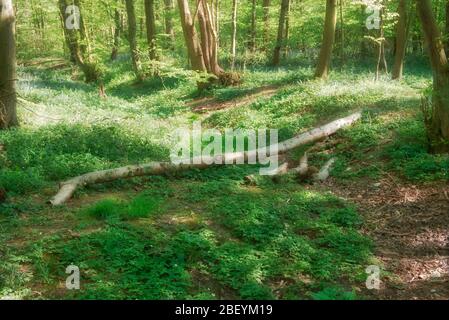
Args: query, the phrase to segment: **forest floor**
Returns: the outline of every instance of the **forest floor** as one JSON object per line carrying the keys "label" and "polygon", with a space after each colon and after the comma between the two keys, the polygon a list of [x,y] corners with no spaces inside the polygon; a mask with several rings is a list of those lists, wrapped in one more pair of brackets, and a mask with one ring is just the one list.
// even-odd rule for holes
{"label": "forest floor", "polygon": [[380,291],[371,291],[369,297],[381,299],[430,299],[449,300],[449,227],[449,196],[448,198],[449,187],[447,183],[431,186],[420,186],[385,180],[380,185],[372,186],[362,183],[355,185],[342,185],[335,181],[329,182],[329,188],[349,201],[356,203],[365,220],[364,233],[370,236],[376,244],[375,255],[384,264],[387,274],[382,279],[383,283]]}
{"label": "forest floor", "polygon": [[[21,68],[19,86],[21,101],[19,110],[23,125],[20,129],[0,134],[0,186],[8,191],[8,201],[0,205],[0,297],[43,299],[59,298],[142,299],[221,299],[225,298],[260,299],[448,299],[449,213],[449,157],[428,155],[419,106],[421,93],[430,83],[430,75],[418,69],[407,75],[402,82],[392,82],[386,78],[375,82],[370,71],[364,68],[334,73],[328,83],[311,80],[312,70],[303,68],[247,71],[241,87],[215,88],[199,96],[195,91],[195,81],[184,74],[146,81],[139,85],[133,84],[133,74],[119,64],[114,64],[106,84],[107,99],[99,99],[96,87],[81,83],[76,72],[39,70],[33,67]],[[338,158],[329,180],[324,184],[300,183],[290,176],[278,182],[260,178],[252,187],[244,184],[244,177],[258,169],[247,166],[230,166],[190,171],[175,176],[139,178],[89,187],[79,191],[67,205],[54,209],[45,203],[55,192],[59,181],[90,171],[143,162],[167,160],[174,130],[201,120],[204,127],[225,128],[280,128],[279,139],[283,140],[303,131],[350,113],[356,110],[363,110],[362,121],[315,146],[310,156],[310,164],[319,167],[331,157]],[[82,291],[65,290],[65,268],[71,264],[79,265],[82,276]],[[382,269],[380,290],[367,290],[365,268],[375,264]],[[309,145],[287,154],[289,161],[296,162]]]}

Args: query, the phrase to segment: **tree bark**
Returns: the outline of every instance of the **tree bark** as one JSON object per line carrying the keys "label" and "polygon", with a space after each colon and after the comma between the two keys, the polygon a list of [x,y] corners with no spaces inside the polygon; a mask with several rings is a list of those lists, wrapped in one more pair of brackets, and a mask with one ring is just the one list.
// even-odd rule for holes
{"label": "tree bark", "polygon": [[274,66],[279,66],[280,62],[280,57],[282,48],[284,44],[285,28],[285,26],[286,18],[289,7],[290,0],[282,0],[278,26],[278,29],[276,45],[274,51],[273,57],[273,61],[272,62]]}
{"label": "tree bark", "polygon": [[217,51],[219,47],[220,33],[220,0],[215,0],[214,13],[214,25],[217,36]]}
{"label": "tree bark", "polygon": [[[114,25],[115,23],[114,30],[114,35],[113,48],[111,54],[111,61],[115,61],[117,59],[119,47],[120,47],[120,39],[122,31],[121,27],[122,27],[121,21],[122,17],[121,16],[121,12],[119,8],[115,8],[114,13]],[[117,0],[117,6],[119,2]]]}
{"label": "tree bark", "polygon": [[137,24],[135,12],[134,0],[125,0],[126,5],[126,9],[128,20],[128,38],[130,49],[133,67],[134,72],[138,81],[143,81],[143,76],[141,68],[141,64],[138,50],[136,37],[137,31]]}
{"label": "tree bark", "polygon": [[[253,158],[261,151],[257,150],[251,150],[244,152],[223,154],[212,157],[202,157],[196,161],[192,159],[191,164],[175,164],[167,162],[153,162],[141,165],[128,166],[115,169],[106,170],[89,173],[82,175],[61,183],[59,192],[49,201],[53,206],[61,205],[70,199],[78,188],[92,184],[106,182],[126,178],[148,175],[159,175],[197,168],[204,168],[212,166],[208,163],[220,163],[225,164],[234,162],[235,163],[245,162],[249,158]],[[278,154],[282,154],[297,147],[311,143],[325,138],[333,134],[339,130],[350,126],[361,118],[361,113],[357,112],[347,117],[333,121],[321,127],[315,128],[292,138],[277,144],[277,150]],[[267,153],[272,149],[268,147],[262,152]]]}
{"label": "tree bark", "polygon": [[446,0],[446,21],[445,25],[446,45],[446,54],[449,55],[449,0]]}
{"label": "tree bark", "polygon": [[154,0],[145,0],[144,2],[146,22],[147,36],[147,40],[149,48],[149,55],[151,60],[158,60],[156,42],[156,30],[155,17],[154,4]]}
{"label": "tree bark", "polygon": [[165,6],[165,32],[168,37],[169,37],[170,41],[170,48],[174,50],[174,35],[173,18],[174,4],[173,0],[164,0]]}
{"label": "tree bark", "polygon": [[16,83],[17,79],[16,70],[16,54],[15,31],[15,15],[12,0],[0,0],[0,129],[6,129],[18,125],[18,122],[16,110],[17,96],[16,91]]}
{"label": "tree bark", "polygon": [[250,35],[249,48],[252,53],[254,53],[256,49],[256,11],[257,7],[256,4],[256,0],[252,0],[251,13],[251,26]]}
{"label": "tree bark", "polygon": [[264,34],[264,38],[263,36],[264,42],[264,46],[267,47],[269,42],[270,29],[269,20],[269,19],[271,0],[263,0],[263,16]]}
{"label": "tree bark", "polygon": [[286,14],[285,21],[284,48],[284,56],[285,58],[288,56],[289,52],[289,48],[288,43],[290,36],[290,14],[292,2],[292,0],[289,0]]}
{"label": "tree bark", "polygon": [[[218,37],[216,33],[212,11],[207,0],[198,0],[195,14],[193,18],[190,12],[188,0],[178,0],[178,4],[181,17],[181,22],[190,61],[194,70],[199,71],[207,72],[218,77],[223,74],[223,70],[218,63],[218,52],[217,41]],[[201,42],[198,38],[195,28],[195,21],[198,18]]]}
{"label": "tree bark", "polygon": [[408,5],[407,0],[400,0],[398,10],[399,19],[396,28],[396,39],[395,60],[392,72],[392,80],[401,80],[403,73],[403,68],[404,60],[406,52],[407,34],[408,16],[407,7]]}
{"label": "tree bark", "polygon": [[323,35],[323,39],[319,57],[315,75],[316,78],[327,79],[329,71],[335,37],[336,26],[337,18],[337,0],[326,0],[326,11],[324,28]]}
{"label": "tree bark", "polygon": [[344,18],[344,0],[339,0],[339,5],[340,13],[339,11],[340,19],[340,28],[339,32],[340,40],[340,58],[343,64],[345,61],[345,30],[344,25],[345,27]]}
{"label": "tree bark", "polygon": [[235,68],[236,52],[236,45],[237,25],[237,14],[238,0],[233,0],[232,5],[232,29],[231,34],[232,32],[231,47],[231,69],[233,72]]}
{"label": "tree bark", "polygon": [[427,123],[430,146],[431,151],[435,153],[445,153],[449,152],[449,65],[438,24],[432,10],[432,4],[430,0],[421,0],[417,2],[417,8],[419,16],[428,48],[433,74],[433,84],[432,107],[431,113],[427,119],[430,119]]}
{"label": "tree bark", "polygon": [[92,82],[101,81],[101,73],[96,63],[92,61],[86,46],[80,43],[82,38],[86,36],[84,23],[80,22],[80,28],[79,30],[67,28],[65,19],[66,17],[66,8],[74,3],[77,5],[80,11],[80,15],[82,16],[81,7],[79,7],[79,0],[74,2],[69,0],[59,0],[59,6],[60,12],[62,19],[62,25],[64,29],[64,33],[67,46],[70,52],[71,58],[75,63],[84,73],[86,82]]}
{"label": "tree bark", "polygon": [[198,71],[202,72],[206,71],[206,67],[204,63],[202,50],[199,41],[195,28],[194,23],[194,17],[192,17],[189,6],[188,0],[178,0],[178,4],[184,37],[187,46],[188,54],[192,69]]}

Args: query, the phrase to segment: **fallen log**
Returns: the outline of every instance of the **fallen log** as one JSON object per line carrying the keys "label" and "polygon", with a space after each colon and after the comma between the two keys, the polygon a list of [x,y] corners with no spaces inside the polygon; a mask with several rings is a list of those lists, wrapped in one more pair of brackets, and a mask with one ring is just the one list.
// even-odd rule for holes
{"label": "fallen log", "polygon": [[[237,163],[242,160],[246,163],[246,160],[257,155],[260,150],[252,150],[244,152],[231,153],[209,157],[203,157],[191,159],[190,164],[176,164],[168,162],[152,162],[140,165],[134,165],[113,169],[98,171],[82,175],[71,179],[61,183],[59,191],[49,202],[54,206],[62,205],[71,198],[77,189],[87,185],[111,181],[119,179],[150,175],[158,175],[182,171],[197,168],[203,168],[208,167],[217,163],[229,163],[234,160]],[[277,147],[278,153],[281,154],[300,146],[316,141],[320,140],[333,134],[339,130],[349,126],[361,118],[361,113],[357,112],[349,116],[333,121],[320,127],[315,128],[272,146]],[[265,148],[269,156],[270,147]]]}

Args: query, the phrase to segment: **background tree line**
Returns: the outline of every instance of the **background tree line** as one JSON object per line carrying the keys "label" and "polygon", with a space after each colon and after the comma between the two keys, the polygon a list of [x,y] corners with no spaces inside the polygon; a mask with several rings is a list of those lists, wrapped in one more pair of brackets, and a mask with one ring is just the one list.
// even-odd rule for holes
{"label": "background tree line", "polygon": [[[301,63],[316,67],[315,77],[326,79],[331,65],[342,67],[351,60],[372,63],[378,78],[382,72],[392,71],[392,79],[402,78],[405,55],[429,56],[434,76],[432,104],[423,103],[432,151],[449,151],[449,109],[448,96],[449,88],[447,54],[449,46],[449,0],[409,0],[329,0],[325,1],[305,0],[162,0],[60,0],[56,1],[32,0],[1,0],[0,40],[2,46],[0,52],[1,128],[17,125],[14,102],[15,82],[15,41],[20,64],[37,57],[66,57],[82,71],[85,81],[98,83],[101,95],[106,96],[102,84],[107,74],[107,62],[131,60],[136,81],[156,76],[171,68],[191,69],[201,72],[205,84],[218,82],[225,85],[237,84],[240,80],[238,73],[248,67],[279,66],[283,64]],[[80,9],[80,29],[67,29],[65,24],[71,13],[66,8],[73,5]],[[366,8],[378,8],[379,28],[367,29],[366,22],[372,12]]]}

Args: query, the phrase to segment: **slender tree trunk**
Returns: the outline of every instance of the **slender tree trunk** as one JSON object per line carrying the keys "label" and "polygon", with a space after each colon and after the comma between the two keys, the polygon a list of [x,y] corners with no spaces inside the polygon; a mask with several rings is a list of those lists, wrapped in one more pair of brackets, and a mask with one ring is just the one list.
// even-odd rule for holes
{"label": "slender tree trunk", "polygon": [[446,0],[446,24],[445,28],[446,42],[446,54],[449,55],[449,0]]}
{"label": "slender tree trunk", "polygon": [[165,32],[168,37],[169,37],[170,41],[170,47],[173,51],[174,47],[174,33],[173,20],[174,4],[173,0],[164,0],[165,6]]}
{"label": "slender tree trunk", "polygon": [[206,67],[204,62],[202,49],[196,32],[194,24],[194,20],[197,17],[192,17],[189,7],[188,0],[178,0],[178,4],[184,36],[188,52],[189,59],[193,70],[200,71],[206,71]]}
{"label": "slender tree trunk", "polygon": [[431,151],[437,153],[445,153],[449,152],[449,64],[442,41],[441,33],[437,22],[432,10],[432,4],[430,0],[419,0],[417,4],[418,13],[424,33],[429,53],[433,74],[433,85],[432,110],[426,115],[429,138]]}
{"label": "slender tree trunk", "polygon": [[[66,26],[66,10],[67,6],[72,5],[74,2],[69,0],[59,0],[59,7],[64,29],[65,38],[67,46],[71,54],[71,58],[73,59],[76,64],[84,73],[86,82],[92,82],[101,81],[101,73],[96,63],[92,61],[87,49],[80,43],[82,38],[87,36],[82,34],[84,27],[84,23],[81,23],[82,20],[80,20],[80,30],[73,29]],[[80,9],[80,15],[82,16],[81,8],[77,7]],[[79,3],[78,0],[74,3]]]}
{"label": "slender tree trunk", "polygon": [[256,0],[252,0],[251,15],[251,28],[250,35],[249,48],[251,52],[255,52],[256,48],[256,11],[257,7],[256,4]]}
{"label": "slender tree trunk", "polygon": [[236,52],[236,45],[237,25],[237,14],[238,0],[233,0],[232,5],[232,29],[231,34],[232,32],[231,47],[231,68],[232,72],[235,68]]}
{"label": "slender tree trunk", "polygon": [[337,16],[337,0],[326,0],[326,12],[324,28],[322,45],[315,74],[315,77],[318,78],[326,79],[328,76],[335,37],[336,26]]}
{"label": "slender tree trunk", "polygon": [[361,7],[361,15],[363,22],[360,22],[361,29],[360,34],[361,34],[360,53],[360,57],[363,58],[367,57],[368,55],[368,50],[367,41],[364,37],[365,33],[367,29],[366,28],[365,19],[366,21],[365,11],[365,7],[363,4]]}
{"label": "slender tree trunk", "polygon": [[16,70],[16,54],[15,31],[15,15],[12,0],[0,0],[0,129],[4,129],[19,125],[18,124],[16,109],[17,96],[16,95],[16,83],[17,79]]}
{"label": "slender tree trunk", "polygon": [[119,8],[115,8],[114,13],[114,25],[115,23],[114,30],[114,36],[113,47],[111,55],[111,61],[113,61],[117,59],[119,47],[120,47],[120,39],[122,30],[121,29],[121,13]]}
{"label": "slender tree trunk", "polygon": [[380,71],[383,70],[387,73],[388,73],[388,67],[386,59],[385,48],[385,43],[386,41],[384,33],[384,20],[383,13],[384,13],[383,9],[381,9],[380,14],[380,25],[378,45],[378,59],[376,69],[376,81],[378,81],[380,77]]}
{"label": "slender tree trunk", "polygon": [[207,71],[212,74],[219,76],[223,73],[223,69],[219,66],[218,62],[218,58],[217,41],[218,37],[215,30],[214,21],[213,17],[212,10],[209,4],[206,0],[200,0],[199,4],[198,17],[199,24],[201,37],[201,45],[203,53],[203,56]]}
{"label": "slender tree trunk", "polygon": [[135,73],[136,77],[138,81],[143,81],[143,76],[141,68],[141,64],[138,50],[136,37],[137,31],[137,25],[135,11],[134,0],[125,0],[126,5],[126,9],[128,20],[128,38],[130,49],[132,59],[133,69]]}
{"label": "slender tree trunk", "polygon": [[290,0],[282,0],[278,26],[278,29],[276,45],[274,51],[273,57],[273,61],[272,62],[274,66],[279,66],[280,62],[280,56],[282,48],[284,44],[285,28],[285,23],[289,5]]}
{"label": "slender tree trunk", "polygon": [[214,25],[217,36],[216,42],[217,48],[217,52],[219,48],[220,34],[220,2],[219,0],[215,0],[214,13]]}
{"label": "slender tree trunk", "polygon": [[[80,28],[79,32],[81,41],[80,40],[80,45],[81,51],[83,55],[87,61],[91,62],[91,45],[90,41],[89,32],[86,26],[85,19],[83,14],[80,14]],[[82,9],[80,0],[72,0],[75,5],[79,8],[80,12],[84,12],[83,7]]]}
{"label": "slender tree trunk", "polygon": [[264,41],[264,45],[266,49],[268,46],[270,36],[270,27],[269,20],[270,8],[271,0],[263,0],[263,15],[264,35],[263,37]]}
{"label": "slender tree trunk", "polygon": [[289,48],[288,43],[290,36],[290,14],[292,2],[292,0],[289,0],[288,2],[288,6],[286,15],[285,20],[285,25],[284,44],[284,55],[285,59],[288,55],[289,53]]}
{"label": "slender tree trunk", "polygon": [[146,0],[144,1],[146,21],[147,36],[147,40],[149,48],[149,55],[151,60],[158,60],[157,54],[156,39],[156,32],[155,17],[154,4],[154,0]]}
{"label": "slender tree trunk", "polygon": [[343,11],[344,4],[344,0],[339,0],[339,5],[340,13],[339,11],[340,19],[340,28],[339,32],[340,38],[340,58],[343,64],[345,61],[345,32],[344,25],[345,27],[344,20],[344,9]]}
{"label": "slender tree trunk", "polygon": [[403,68],[404,60],[406,52],[407,34],[408,17],[407,4],[408,6],[407,0],[400,0],[398,10],[399,19],[398,23],[396,27],[396,40],[395,59],[394,66],[392,72],[392,79],[394,80],[402,78],[403,72]]}

